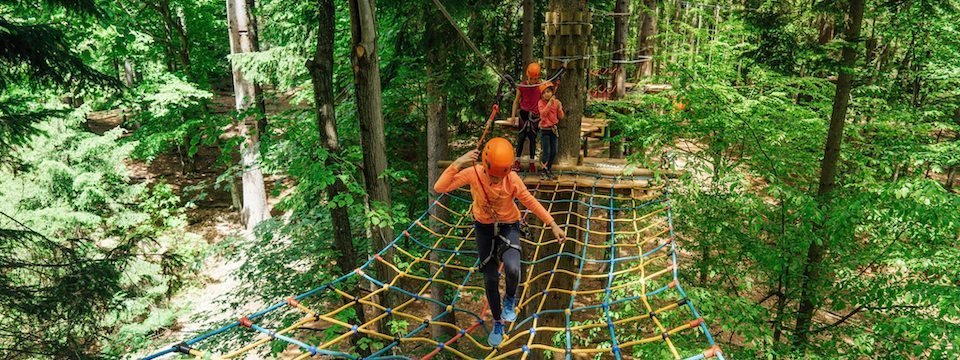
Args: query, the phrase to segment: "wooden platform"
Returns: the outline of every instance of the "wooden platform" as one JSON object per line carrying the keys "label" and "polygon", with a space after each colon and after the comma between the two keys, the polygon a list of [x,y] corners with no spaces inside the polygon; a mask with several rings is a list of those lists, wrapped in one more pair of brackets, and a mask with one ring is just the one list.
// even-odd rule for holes
{"label": "wooden platform", "polygon": [[[639,93],[654,94],[670,90],[672,90],[672,85],[668,84],[642,84],[627,82],[625,85],[627,94]],[[589,96],[589,102],[601,102],[612,101],[606,97],[599,97]]]}
{"label": "wooden platform", "polygon": [[[569,164],[555,164],[553,170],[557,173],[565,172],[577,174],[565,174],[559,175],[557,180],[543,180],[538,173],[519,172],[519,174],[527,185],[553,186],[559,184],[563,186],[593,187],[623,189],[651,189],[651,184],[655,174],[653,170],[633,167],[628,164],[626,160],[622,159],[594,158],[583,158],[581,164],[577,165]],[[521,160],[521,169],[527,169],[531,161],[526,158]],[[446,160],[438,162],[438,167],[445,168],[452,162]],[[660,174],[673,178],[677,174],[670,172],[664,172]]]}
{"label": "wooden platform", "polygon": [[[583,117],[581,121],[581,137],[603,137],[606,128],[608,124],[608,120],[606,119]],[[504,126],[516,128],[518,127],[518,118],[513,117],[495,121],[495,124],[499,126]]]}

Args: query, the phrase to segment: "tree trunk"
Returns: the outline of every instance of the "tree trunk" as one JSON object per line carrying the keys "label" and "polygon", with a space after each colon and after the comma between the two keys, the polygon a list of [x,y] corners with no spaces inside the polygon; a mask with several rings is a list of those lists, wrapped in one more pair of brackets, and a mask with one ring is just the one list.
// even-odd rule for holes
{"label": "tree trunk", "polygon": [[818,44],[823,45],[828,43],[833,40],[834,36],[834,19],[833,15],[824,14],[819,17],[818,22],[819,27]]}
{"label": "tree trunk", "polygon": [[163,20],[169,36],[171,45],[184,72],[189,71],[190,67],[189,44],[185,28],[180,23],[171,12],[169,0],[162,0],[155,5]]}
{"label": "tree trunk", "polygon": [[945,189],[948,190],[952,190],[954,185],[956,175],[957,171],[957,166],[951,166],[948,171],[947,179],[945,181]]}
{"label": "tree trunk", "polygon": [[[629,0],[616,0],[615,13],[614,17],[615,25],[613,43],[613,57],[615,69],[613,80],[614,90],[610,97],[613,101],[621,99],[625,96],[626,84],[626,69],[627,65],[624,62],[627,58],[626,40],[628,31],[628,23],[629,17],[622,14],[629,14]],[[623,158],[623,139],[619,137],[619,128],[614,123],[608,128],[609,142],[609,146],[608,153],[610,158]]]}
{"label": "tree trunk", "polygon": [[[335,8],[332,0],[318,0],[318,20],[317,47],[313,57],[306,64],[313,86],[318,128],[321,140],[328,153],[325,165],[331,168],[337,168],[334,158],[340,151],[336,122],[335,104],[333,90],[333,64],[335,25]],[[359,257],[352,241],[352,233],[348,208],[332,203],[339,194],[347,192],[346,185],[339,178],[326,190],[327,200],[332,222],[334,246],[337,252],[337,261],[341,273],[346,274],[356,270]],[[366,322],[363,305],[355,302],[353,306],[358,318],[358,323],[362,324]],[[351,338],[355,346],[362,335],[357,334]]]}
{"label": "tree trunk", "polygon": [[131,59],[128,57],[124,59],[124,82],[127,87],[131,87],[134,86],[135,80],[135,72],[133,63]]}
{"label": "tree trunk", "polygon": [[[258,110],[257,129],[260,135],[269,137],[269,133],[267,131],[267,123],[265,97],[260,83],[254,83],[255,97],[256,105]],[[250,35],[254,51],[261,51],[258,31],[254,31]],[[249,20],[251,29],[260,29],[257,23],[256,16],[251,15]],[[255,0],[246,0],[249,9],[255,9]]]}
{"label": "tree trunk", "polygon": [[[353,44],[351,54],[354,74],[356,105],[360,125],[364,180],[371,210],[392,210],[390,187],[385,177],[386,163],[386,151],[382,105],[379,63],[376,42],[377,38],[374,0],[349,0]],[[393,229],[389,226],[372,225],[369,229],[372,250],[378,252],[389,244],[394,238]],[[379,263],[376,269],[380,279],[388,282],[397,275],[391,268]],[[396,294],[389,290],[381,300],[383,307],[393,307],[396,303]],[[395,251],[391,248],[382,257],[387,261],[392,261]]]}
{"label": "tree trunk", "polygon": [[[243,117],[238,123],[238,131],[243,140],[241,144],[241,174],[243,206],[241,213],[242,220],[248,230],[252,229],[263,220],[270,218],[263,176],[260,166],[259,133],[256,128],[257,117],[246,114],[248,109],[255,105],[255,100],[257,96],[254,85],[244,78],[241,70],[233,63],[232,70],[236,104],[236,109]],[[251,9],[246,0],[227,0],[228,23],[230,31],[231,54],[255,52],[256,46],[254,42],[256,29],[250,26]]]}
{"label": "tree trunk", "polygon": [[522,0],[523,15],[522,18],[522,47],[521,51],[522,67],[523,69],[533,61],[534,31],[535,5],[535,0]]}
{"label": "tree trunk", "polygon": [[642,21],[641,20],[639,35],[637,40],[638,58],[646,58],[647,60],[639,63],[637,67],[637,78],[648,78],[652,76],[654,67],[652,57],[654,53],[654,37],[657,32],[657,0],[643,0]]}
{"label": "tree trunk", "polygon": [[[451,34],[449,24],[442,22],[425,19],[424,49],[426,50],[425,72],[426,80],[427,120],[426,124],[428,191],[430,203],[437,201],[439,195],[433,189],[433,185],[440,176],[441,170],[437,165],[438,161],[447,159],[449,154],[447,106],[447,98],[442,86],[448,77],[445,62],[448,55],[447,44],[457,34]],[[431,298],[448,305],[452,301],[446,294],[446,285],[434,281],[431,285]],[[433,338],[442,341],[453,337],[457,333],[454,329],[438,325],[431,325],[430,331]],[[439,220],[449,221],[449,213],[442,207],[434,206],[431,214]],[[442,263],[446,254],[435,251],[430,251],[430,260]],[[437,220],[432,220],[431,225],[434,231],[442,234],[446,227]],[[449,313],[436,320],[456,324],[455,314]],[[432,304],[434,319],[447,309],[437,304]],[[443,278],[452,279],[454,274],[446,267],[441,274]],[[431,264],[429,273],[434,274],[441,270],[438,265]],[[448,204],[446,196],[439,200],[444,205]],[[432,6],[428,6],[426,14],[431,14]]]}
{"label": "tree trunk", "polygon": [[626,41],[628,29],[628,23],[629,17],[621,14],[625,14],[629,13],[629,4],[628,0],[616,0],[616,4],[614,12],[618,15],[614,16],[615,23],[613,45],[613,56],[615,69],[614,80],[615,89],[610,98],[615,100],[621,99],[625,96],[626,64],[622,63],[628,58],[626,51]]}
{"label": "tree trunk", "polygon": [[[586,74],[588,69],[586,60],[581,59],[572,61],[566,71],[561,83],[556,92],[556,96],[562,102],[566,117],[558,125],[559,130],[558,163],[565,164],[578,164],[580,145],[580,132],[584,108],[586,89]],[[550,11],[565,13],[586,12],[590,10],[585,0],[551,0],[550,5]],[[584,34],[576,34],[560,36],[566,44],[583,44],[586,40],[587,35],[585,31]],[[572,55],[588,55],[586,54],[569,54]],[[555,68],[551,72],[559,70]]]}
{"label": "tree trunk", "polygon": [[[837,164],[840,154],[843,132],[853,80],[858,48],[857,43],[861,29],[864,7],[864,0],[851,0],[849,4],[849,18],[845,38],[846,42],[841,53],[841,61],[834,101],[821,169],[817,195],[821,208],[827,209],[830,205],[830,198],[835,187]],[[808,342],[809,331],[813,315],[820,302],[819,291],[823,276],[822,261],[830,240],[825,236],[822,242],[812,241],[809,247],[801,287],[801,293],[794,338],[794,345],[804,348]]]}

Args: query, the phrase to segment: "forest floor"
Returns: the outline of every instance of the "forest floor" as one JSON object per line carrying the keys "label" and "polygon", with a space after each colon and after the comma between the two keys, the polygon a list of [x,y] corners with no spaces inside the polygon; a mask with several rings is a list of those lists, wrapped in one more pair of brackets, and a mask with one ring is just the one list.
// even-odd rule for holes
{"label": "forest floor", "polygon": [[[132,160],[126,162],[131,180],[135,182],[154,184],[161,181],[170,184],[181,199],[194,203],[186,212],[188,223],[186,231],[199,235],[213,248],[232,237],[244,237],[249,235],[240,224],[239,214],[232,207],[231,195],[227,190],[214,186],[216,179],[223,171],[223,167],[216,165],[220,152],[214,148],[206,147],[200,149],[194,159],[194,170],[185,174],[180,157],[174,152],[163,154],[150,163]],[[179,310],[179,315],[173,325],[162,337],[172,343],[207,330],[214,324],[232,318],[236,311],[226,309],[225,296],[241,285],[234,272],[243,262],[235,257],[227,257],[214,254],[205,258],[197,274],[190,274],[199,281],[194,286],[175,295],[170,301],[170,307]],[[89,131],[100,134],[121,125],[124,115],[119,109],[88,114],[86,126]]]}
{"label": "forest floor", "polygon": [[[232,206],[232,197],[226,185],[217,185],[217,179],[226,169],[219,161],[221,154],[218,148],[206,146],[200,148],[192,160],[184,161],[176,149],[161,155],[149,163],[128,159],[126,163],[132,182],[154,184],[161,182],[169,184],[185,204],[189,203],[186,213],[188,224],[185,231],[202,236],[211,249],[195,274],[186,274],[198,280],[193,286],[181,291],[170,300],[169,306],[179,312],[176,321],[159,338],[155,344],[166,346],[214,328],[218,324],[232,320],[237,314],[254,312],[264,305],[257,303],[247,303],[238,308],[229,302],[229,295],[242,285],[236,271],[243,263],[243,257],[225,255],[233,250],[232,239],[250,239],[252,234],[241,225],[239,214]],[[126,116],[120,109],[89,113],[87,117],[86,127],[91,133],[102,134],[121,125]],[[217,94],[212,105],[214,112],[227,113],[233,106],[232,94]],[[126,130],[125,137],[131,131]]]}

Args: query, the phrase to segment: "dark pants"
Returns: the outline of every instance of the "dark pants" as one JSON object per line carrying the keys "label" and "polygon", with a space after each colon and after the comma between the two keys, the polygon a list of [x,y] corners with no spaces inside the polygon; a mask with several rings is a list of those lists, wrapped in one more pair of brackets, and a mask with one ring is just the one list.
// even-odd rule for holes
{"label": "dark pants", "polygon": [[558,138],[556,133],[549,129],[540,129],[542,147],[541,162],[545,163],[548,170],[551,170],[556,158],[558,149]]}
{"label": "dark pants", "polygon": [[[518,125],[520,129],[519,131],[516,152],[516,158],[518,159],[522,157],[522,152],[525,141],[529,139],[529,155],[531,160],[535,160],[536,137],[537,127],[538,129],[537,120],[537,115],[521,109],[519,112],[519,120]],[[530,119],[532,115],[534,118]]]}
{"label": "dark pants", "polygon": [[[478,250],[478,255],[481,261],[493,251],[497,251],[491,260],[480,269],[483,273],[485,293],[493,318],[497,321],[501,320],[501,301],[499,291],[499,280],[498,269],[501,261],[503,265],[503,272],[506,279],[506,288],[507,296],[516,298],[521,269],[521,255],[519,250],[506,246],[501,239],[497,239],[493,224],[474,223]],[[499,224],[499,234],[510,241],[512,245],[520,246],[520,229],[518,223]]]}

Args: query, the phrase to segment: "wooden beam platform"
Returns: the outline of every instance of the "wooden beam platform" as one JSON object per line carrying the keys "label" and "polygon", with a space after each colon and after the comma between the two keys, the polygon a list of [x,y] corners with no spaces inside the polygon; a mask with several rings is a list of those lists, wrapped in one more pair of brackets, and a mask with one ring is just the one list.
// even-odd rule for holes
{"label": "wooden beam platform", "polygon": [[[608,124],[608,120],[606,119],[583,117],[581,121],[581,137],[585,136],[590,137],[603,137],[606,128]],[[496,125],[517,128],[518,126],[518,119],[514,117],[494,121]]]}
{"label": "wooden beam platform", "polygon": [[[543,180],[539,173],[520,172],[519,174],[527,185],[553,186],[558,184],[562,186],[595,187],[622,189],[646,190],[659,188],[659,185],[652,185],[655,173],[649,169],[637,168],[629,165],[625,159],[591,158],[583,158],[580,165],[566,164],[555,164],[552,170],[559,175],[556,180]],[[444,160],[438,162],[438,167],[445,168],[450,165],[453,161]],[[527,169],[531,161],[526,158],[521,160],[521,169]],[[663,172],[660,174],[669,177],[677,177],[675,172]],[[537,167],[541,167],[538,162]]]}

